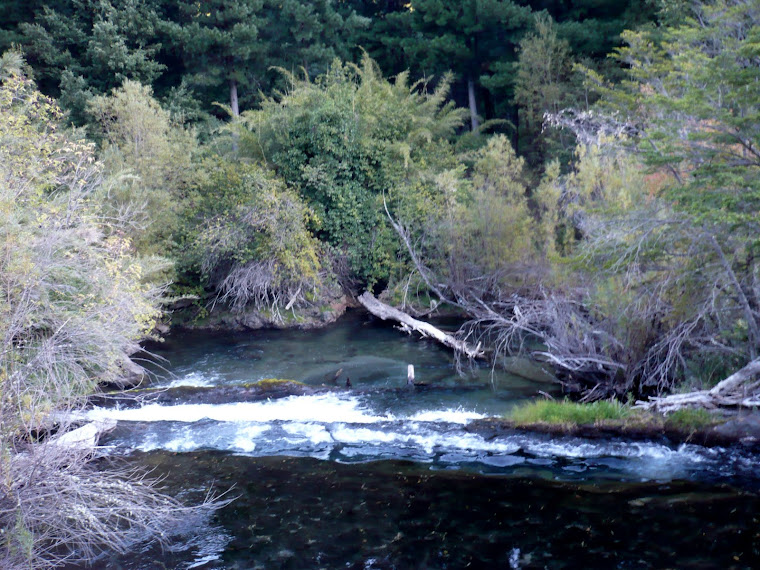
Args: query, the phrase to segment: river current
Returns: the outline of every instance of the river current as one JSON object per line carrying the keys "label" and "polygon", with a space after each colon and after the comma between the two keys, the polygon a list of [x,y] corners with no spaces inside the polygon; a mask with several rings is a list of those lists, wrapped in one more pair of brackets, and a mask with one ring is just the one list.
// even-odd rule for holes
{"label": "river current", "polygon": [[[190,535],[178,538],[170,551],[151,549],[99,562],[109,568],[662,568],[747,568],[760,566],[760,477],[757,456],[741,450],[655,442],[596,440],[520,432],[490,433],[472,422],[506,414],[515,404],[556,390],[555,385],[481,367],[457,375],[451,354],[434,344],[407,337],[390,326],[357,312],[320,331],[261,331],[220,334],[181,332],[149,350],[165,360],[155,367],[154,386],[177,392],[188,386],[205,389],[241,387],[266,378],[292,379],[328,391],[254,401],[152,403],[148,398],[140,407],[95,407],[88,417],[117,419],[117,428],[102,442],[109,454],[163,476],[167,491],[189,501],[200,499],[209,487],[238,497]],[[407,364],[415,365],[418,388],[405,389]]]}

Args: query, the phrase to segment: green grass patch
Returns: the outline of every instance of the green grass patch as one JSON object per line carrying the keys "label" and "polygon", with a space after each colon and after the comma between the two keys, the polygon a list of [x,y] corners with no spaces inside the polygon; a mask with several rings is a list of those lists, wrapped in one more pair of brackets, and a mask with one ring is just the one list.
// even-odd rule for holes
{"label": "green grass patch", "polygon": [[577,425],[592,424],[605,420],[621,420],[627,418],[632,414],[632,410],[627,406],[619,402],[606,400],[585,404],[572,402],[568,400],[559,401],[547,400],[539,400],[514,408],[508,418],[518,425],[526,425],[539,423],[560,424],[573,424]]}
{"label": "green grass patch", "polygon": [[721,422],[714,414],[705,409],[696,409],[684,408],[668,414],[665,418],[665,422],[666,426],[684,431],[696,431],[708,428]]}

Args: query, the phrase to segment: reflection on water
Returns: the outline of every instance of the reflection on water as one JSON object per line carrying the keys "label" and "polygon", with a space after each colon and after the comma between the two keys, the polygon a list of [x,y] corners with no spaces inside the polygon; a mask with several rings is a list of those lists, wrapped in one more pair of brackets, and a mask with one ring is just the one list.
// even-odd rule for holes
{"label": "reflection on water", "polygon": [[[360,390],[404,387],[409,363],[415,365],[416,381],[433,385],[466,388],[483,387],[483,390],[473,390],[470,399],[494,413],[502,413],[519,400],[535,396],[539,390],[557,392],[555,384],[538,383],[479,364],[463,376],[456,373],[452,353],[431,341],[423,341],[401,333],[387,323],[382,323],[355,311],[329,327],[313,331],[275,330],[223,333],[184,331],[169,336],[163,344],[149,346],[150,351],[169,360],[172,377],[159,381],[159,385],[211,386],[244,384],[268,378],[284,378],[316,385],[344,386],[346,378],[350,378],[353,387]],[[461,395],[435,391],[420,394],[423,398],[442,398],[454,407],[461,402]],[[403,406],[409,402],[402,398],[389,400],[388,406]],[[156,373],[165,376],[165,370],[155,366]]]}

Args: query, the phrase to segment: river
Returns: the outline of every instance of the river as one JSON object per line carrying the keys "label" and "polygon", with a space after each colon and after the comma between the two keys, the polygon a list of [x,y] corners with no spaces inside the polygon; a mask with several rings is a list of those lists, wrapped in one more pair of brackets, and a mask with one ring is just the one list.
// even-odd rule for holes
{"label": "river", "polygon": [[[586,439],[519,432],[495,434],[472,428],[472,421],[505,414],[516,404],[554,386],[482,367],[457,375],[451,354],[436,345],[411,338],[359,312],[355,312],[319,331],[255,331],[244,333],[179,332],[149,350],[165,361],[155,368],[154,385],[179,394],[187,387],[234,389],[267,378],[293,379],[315,387],[327,384],[331,391],[255,401],[193,402],[92,409],[89,417],[118,419],[117,428],[103,440],[109,454],[163,476],[167,491],[189,501],[200,499],[209,487],[230,492],[236,499],[165,552],[154,548],[98,562],[103,568],[363,568],[750,568],[760,566],[760,477],[757,456],[737,449],[707,448],[686,444]],[[407,364],[414,364],[419,388],[405,389]]]}

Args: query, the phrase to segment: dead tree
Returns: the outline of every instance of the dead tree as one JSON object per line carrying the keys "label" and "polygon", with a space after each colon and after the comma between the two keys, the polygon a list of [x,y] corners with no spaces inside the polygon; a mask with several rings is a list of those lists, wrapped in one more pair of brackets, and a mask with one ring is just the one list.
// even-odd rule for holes
{"label": "dead tree", "polygon": [[754,360],[710,389],[682,394],[675,394],[663,397],[655,397],[645,401],[639,401],[635,406],[646,409],[651,409],[665,413],[684,408],[703,408],[712,409],[720,407],[755,407],[760,406],[760,358]]}

